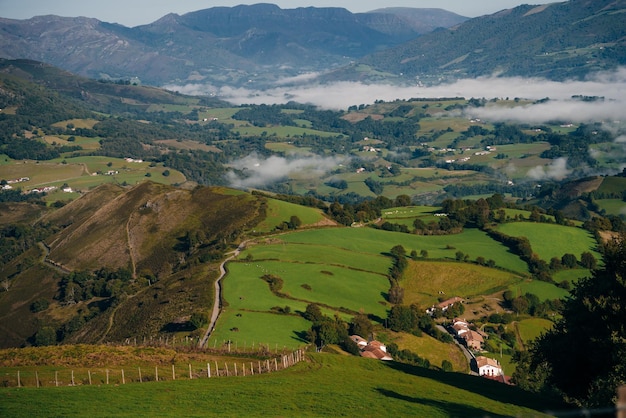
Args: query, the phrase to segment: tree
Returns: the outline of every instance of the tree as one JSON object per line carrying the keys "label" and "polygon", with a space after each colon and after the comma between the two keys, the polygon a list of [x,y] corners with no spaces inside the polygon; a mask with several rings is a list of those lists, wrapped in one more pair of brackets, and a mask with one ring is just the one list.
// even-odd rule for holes
{"label": "tree", "polygon": [[193,326],[195,330],[201,328],[207,324],[208,324],[208,317],[205,313],[195,312],[191,315],[189,323]]}
{"label": "tree", "polygon": [[290,230],[291,229],[295,229],[299,228],[302,224],[302,223],[301,219],[297,216],[296,215],[292,215],[288,224]]}
{"label": "tree", "polygon": [[57,334],[54,328],[48,326],[44,326],[35,334],[34,339],[34,346],[47,346],[56,344],[57,340]]}
{"label": "tree", "polygon": [[371,322],[365,314],[359,314],[352,318],[350,325],[350,333],[354,335],[358,335],[362,337],[367,339],[371,334],[373,330],[373,326]]}
{"label": "tree", "polygon": [[597,266],[597,262],[595,258],[591,252],[583,252],[581,255],[580,262],[582,266],[591,270],[595,269]]}
{"label": "tree", "polygon": [[324,317],[319,306],[316,304],[308,304],[303,315],[304,318],[312,322],[318,322]]}
{"label": "tree", "polygon": [[562,256],[561,261],[563,266],[567,268],[572,268],[576,267],[577,263],[577,260],[575,255],[570,253],[567,253]]}
{"label": "tree", "polygon": [[626,234],[605,245],[604,266],[601,270],[595,270],[592,277],[579,280],[571,291],[571,296],[562,303],[561,317],[552,329],[536,340],[525,359],[520,359],[516,379],[519,385],[526,389],[533,389],[532,385],[524,386],[527,381],[535,383],[545,381],[541,388],[555,387],[568,399],[582,406],[604,406],[613,404],[617,386],[626,384],[626,302]]}

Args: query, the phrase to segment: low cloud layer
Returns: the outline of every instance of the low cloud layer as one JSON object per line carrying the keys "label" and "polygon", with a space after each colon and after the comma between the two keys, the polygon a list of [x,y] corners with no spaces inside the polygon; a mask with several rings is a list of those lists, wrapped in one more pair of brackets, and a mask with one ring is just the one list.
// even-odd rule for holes
{"label": "low cloud layer", "polygon": [[235,161],[230,164],[231,167],[243,173],[229,172],[227,176],[230,186],[238,188],[261,187],[284,180],[293,176],[306,176],[310,178],[320,177],[332,170],[338,168],[344,158],[313,156],[297,158],[287,158],[276,156],[271,156],[267,158],[263,158],[253,154]]}
{"label": "low cloud layer", "polygon": [[550,165],[544,166],[537,166],[531,169],[527,173],[528,177],[534,180],[561,180],[565,178],[572,171],[567,168],[567,158],[559,158],[552,161]]}
{"label": "low cloud layer", "polygon": [[[466,79],[430,87],[411,86],[407,87],[377,84],[372,85],[355,82],[339,82],[325,85],[315,84],[316,74],[307,74],[278,81],[274,88],[263,90],[227,87],[217,88],[209,85],[191,84],[180,86],[171,85],[166,88],[188,94],[213,94],[235,104],[278,104],[294,101],[313,104],[326,109],[346,109],[351,105],[372,104],[377,100],[392,101],[398,99],[447,97],[456,97],[493,99],[518,98],[534,100],[550,98],[546,103],[508,108],[486,106],[469,110],[467,116],[492,121],[514,121],[532,123],[540,123],[556,120],[568,121],[575,123],[604,120],[626,120],[626,67],[615,71],[596,73],[581,81],[552,81],[540,78],[500,77],[480,77],[473,79]],[[572,96],[589,96],[604,97],[602,101],[590,102],[572,100]]]}

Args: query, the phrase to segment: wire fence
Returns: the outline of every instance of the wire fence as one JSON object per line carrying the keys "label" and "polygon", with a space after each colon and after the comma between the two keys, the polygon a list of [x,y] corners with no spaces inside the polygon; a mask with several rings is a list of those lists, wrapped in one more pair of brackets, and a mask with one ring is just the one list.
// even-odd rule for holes
{"label": "wire fence", "polygon": [[27,368],[23,370],[7,371],[0,378],[0,386],[9,387],[50,387],[92,385],[121,385],[133,383],[156,382],[198,379],[202,378],[241,377],[275,372],[286,369],[304,360],[304,350],[299,349],[294,351],[267,359],[252,361],[211,361],[201,366],[197,363],[162,365],[135,367],[87,368],[89,367],[61,368],[54,370],[50,367],[39,369]]}

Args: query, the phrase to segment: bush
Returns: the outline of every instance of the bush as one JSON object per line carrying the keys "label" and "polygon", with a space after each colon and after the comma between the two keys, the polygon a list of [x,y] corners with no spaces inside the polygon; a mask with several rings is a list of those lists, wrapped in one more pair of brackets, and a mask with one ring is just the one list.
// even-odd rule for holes
{"label": "bush", "polygon": [[45,299],[41,298],[33,302],[30,306],[30,308],[31,312],[35,313],[40,312],[48,308],[49,306],[49,301]]}

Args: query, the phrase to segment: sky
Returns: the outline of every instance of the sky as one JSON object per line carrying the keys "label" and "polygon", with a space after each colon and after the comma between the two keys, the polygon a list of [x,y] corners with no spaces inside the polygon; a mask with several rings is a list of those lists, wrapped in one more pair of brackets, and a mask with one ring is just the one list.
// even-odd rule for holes
{"label": "sky", "polygon": [[380,8],[390,7],[441,8],[469,18],[493,13],[522,4],[542,4],[556,2],[541,0],[528,1],[520,0],[393,0],[389,1],[375,0],[350,0],[339,3],[334,0],[274,0],[244,2],[237,0],[163,0],[6,0],[0,0],[0,17],[16,19],[27,19],[34,16],[51,14],[68,17],[85,16],[112,23],[118,23],[130,27],[150,23],[169,13],[183,14],[189,12],[213,7],[224,6],[232,7],[240,4],[273,3],[284,9],[303,7],[342,7],[354,12],[364,12]]}

